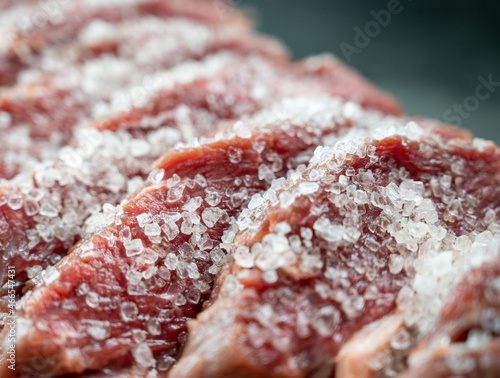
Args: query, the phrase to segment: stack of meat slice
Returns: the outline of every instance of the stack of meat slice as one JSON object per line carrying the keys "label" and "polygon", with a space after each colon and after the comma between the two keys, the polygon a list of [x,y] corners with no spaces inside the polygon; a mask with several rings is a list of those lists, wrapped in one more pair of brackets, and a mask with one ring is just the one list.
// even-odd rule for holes
{"label": "stack of meat slice", "polygon": [[[308,161],[315,147],[321,144],[327,135],[339,133],[354,123],[367,124],[382,118],[378,113],[365,114],[355,105],[346,106],[339,100],[314,98],[305,100],[291,99],[255,115],[242,125],[240,120],[224,130],[216,139],[199,146],[171,152],[155,167],[146,184],[128,200],[117,207],[108,207],[106,212],[93,217],[86,224],[94,230],[58,266],[46,269],[42,274],[43,282],[37,289],[48,291],[41,304],[32,290],[23,300],[35,299],[36,305],[26,305],[26,309],[37,309],[36,322],[30,325],[28,318],[18,321],[22,329],[31,330],[24,342],[19,338],[17,359],[29,368],[44,362],[48,371],[60,374],[111,367],[120,368],[129,365],[136,349],[140,347],[135,357],[138,364],[147,367],[154,365],[153,355],[167,364],[177,357],[186,337],[186,320],[193,319],[200,310],[202,302],[209,297],[214,277],[227,258],[220,245],[234,229],[234,221],[253,195],[265,191],[275,177],[283,177],[288,170]],[[64,328],[78,330],[78,334],[67,335]],[[67,360],[67,352],[77,354],[79,358]],[[110,338],[123,344],[119,349]],[[25,355],[23,344],[32,351]],[[233,173],[228,176],[228,165]]]}
{"label": "stack of meat slice", "polygon": [[[500,152],[494,144],[472,138],[467,132],[429,120],[403,117],[396,102],[328,55],[290,64],[285,48],[273,40],[252,34],[251,23],[224,0],[135,0],[124,2],[71,1],[48,3],[1,1],[1,26],[10,37],[0,51],[0,126],[3,130],[0,180],[0,300],[6,326],[1,337],[0,376],[24,377],[74,375],[152,377],[345,377],[398,376],[494,376],[498,373],[499,295],[497,221],[500,193]],[[12,318],[16,324],[15,371],[11,356]],[[7,311],[13,286],[19,300],[15,313]]]}
{"label": "stack of meat slice", "polygon": [[[3,285],[7,280],[7,266],[16,266],[17,280],[21,286],[27,277],[32,278],[48,261],[56,262],[86,230],[82,230],[83,222],[93,213],[100,210],[103,204],[118,204],[124,196],[137,188],[136,183],[148,176],[151,164],[177,143],[212,133],[220,127],[226,127],[225,122],[257,111],[279,99],[300,94],[308,94],[312,96],[337,95],[347,98],[356,98],[368,107],[392,113],[398,113],[397,103],[370,86],[332,58],[321,58],[291,65],[262,56],[260,52],[248,55],[231,50],[212,54],[200,61],[185,62],[167,70],[155,72],[153,80],[113,93],[108,103],[97,104],[103,117],[89,124],[76,129],[71,143],[58,151],[56,159],[37,166],[32,177],[24,174],[1,186],[0,219],[5,226],[0,238],[5,266],[0,268],[0,279]],[[38,142],[30,138],[28,146]],[[14,125],[11,130],[18,132],[20,128]]]}
{"label": "stack of meat slice", "polygon": [[[65,24],[72,21],[72,15],[81,5],[71,1],[61,27],[71,27],[59,43],[48,46],[30,59],[30,65],[20,72],[16,84],[0,93],[0,125],[4,137],[0,143],[3,153],[0,163],[0,177],[11,178],[21,171],[29,171],[37,161],[54,157],[54,151],[69,142],[76,127],[90,121],[96,121],[104,117],[103,110],[115,96],[114,107],[122,110],[128,99],[120,98],[121,103],[115,100],[119,93],[130,86],[137,86],[134,92],[128,93],[131,101],[140,102],[152,85],[160,80],[161,72],[180,63],[191,60],[200,60],[219,51],[229,50],[236,54],[262,55],[277,63],[286,60],[286,51],[273,41],[252,34],[248,24],[243,18],[233,17],[221,23],[205,23],[192,19],[183,18],[184,11],[191,9],[193,2],[188,2],[174,13],[162,13],[155,8],[147,10],[144,15],[138,11],[148,2],[140,1],[129,2],[134,12],[125,12],[126,18],[110,19],[106,12],[117,17],[113,10],[116,6],[107,5],[102,9],[91,10],[97,14],[85,13],[78,18],[90,17],[77,29],[77,23]],[[43,30],[38,31],[47,43],[56,38],[50,34],[53,29]],[[158,8],[162,3],[168,8],[169,2],[154,2]],[[200,0],[195,3],[209,2]],[[156,9],[155,15],[150,14]]]}
{"label": "stack of meat slice", "polygon": [[[29,0],[12,1],[8,0],[1,3],[2,11],[0,18],[1,31],[3,36],[0,48],[0,85],[8,85],[16,83],[19,72],[41,65],[46,54],[58,50],[71,59],[97,55],[108,50],[114,52],[120,50],[120,45],[108,38],[114,34],[113,29],[123,23],[144,20],[150,17],[159,17],[163,18],[180,17],[213,25],[230,20],[249,24],[239,13],[233,12],[228,4],[223,2],[215,3],[210,0],[194,0],[188,1],[174,0],[168,1],[156,0],[106,1],[108,2],[88,1],[81,2],[57,0],[49,3]],[[74,58],[71,49],[72,45],[77,39],[87,41],[92,35],[105,43],[76,46],[78,53]],[[81,54],[80,47],[88,48]]]}

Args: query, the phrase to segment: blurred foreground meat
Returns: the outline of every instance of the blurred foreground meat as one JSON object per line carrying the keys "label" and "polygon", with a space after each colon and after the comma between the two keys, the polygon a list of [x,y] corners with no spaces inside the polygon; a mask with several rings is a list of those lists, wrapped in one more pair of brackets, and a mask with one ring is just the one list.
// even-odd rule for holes
{"label": "blurred foreground meat", "polygon": [[432,312],[456,277],[450,272],[457,259],[468,251],[460,245],[467,242],[471,249],[490,233],[491,209],[499,206],[500,154],[494,145],[475,146],[469,138],[450,139],[440,138],[437,134],[452,135],[447,131],[427,131],[416,128],[395,130],[395,136],[373,141],[349,137],[332,148],[318,149],[307,170],[271,185],[277,196],[271,202],[268,196],[255,196],[237,221],[239,229],[230,248],[233,260],[220,275],[209,307],[189,327],[190,336],[182,357],[171,373],[170,377],[216,377],[241,375],[247,377],[286,377],[329,376],[335,371],[336,357],[343,345],[357,331],[382,317],[398,311],[407,312],[404,322],[397,332],[378,326],[373,332],[376,340],[384,339],[383,329],[391,333],[386,350],[377,350],[375,355],[363,355],[363,339],[358,339],[359,351],[351,345],[350,353],[341,353],[338,363],[344,376],[355,376],[344,360],[358,357],[358,364],[370,364],[363,375],[396,373],[404,370],[406,354],[423,324],[414,323],[417,317],[432,318]]}
{"label": "blurred foreground meat", "polygon": [[[412,351],[409,361],[410,366],[404,377],[421,377],[425,376],[440,377],[458,376],[465,377],[486,377],[491,378],[500,376],[500,298],[500,266],[499,241],[498,237],[484,252],[484,256],[479,255],[472,262],[472,269],[466,273],[464,278],[458,283],[449,296],[441,312],[439,320],[429,335]],[[473,267],[480,264],[481,259],[485,261],[478,267]]]}

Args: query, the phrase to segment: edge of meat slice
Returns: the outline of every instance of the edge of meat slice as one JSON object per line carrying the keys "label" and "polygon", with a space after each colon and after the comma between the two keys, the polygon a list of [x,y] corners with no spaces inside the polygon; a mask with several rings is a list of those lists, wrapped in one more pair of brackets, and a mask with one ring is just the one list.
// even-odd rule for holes
{"label": "edge of meat slice", "polygon": [[[270,189],[275,191],[274,201],[264,197],[255,198],[237,221],[239,229],[230,247],[232,260],[217,281],[208,306],[197,319],[188,323],[189,335],[182,357],[172,370],[170,377],[221,377],[238,373],[249,376],[305,377],[318,372],[332,375],[339,348],[364,326],[399,309],[404,311],[414,309],[410,302],[424,303],[434,292],[442,294],[457,277],[447,266],[452,264],[453,252],[447,249],[467,238],[481,240],[493,225],[482,220],[489,209],[499,209],[500,153],[495,145],[472,139],[443,125],[427,131],[413,126],[408,130],[379,128],[367,142],[365,129],[357,140],[347,133],[333,148],[318,148],[308,168],[274,183]],[[386,369],[404,369],[405,356],[414,341],[410,332],[400,330],[390,344],[401,356],[403,363]],[[422,311],[439,311],[439,298],[433,298]],[[438,270],[424,270],[426,264],[440,266]],[[232,340],[229,345],[220,340]],[[229,353],[233,359],[223,358]]]}
{"label": "edge of meat slice", "polygon": [[500,242],[498,235],[484,251],[478,250],[471,258],[463,278],[450,292],[442,309],[439,318],[430,333],[423,338],[410,354],[408,370],[401,376],[408,378],[413,378],[429,375],[436,377],[460,376],[469,378],[476,377],[485,377],[492,378],[500,375],[500,362],[498,358],[500,351]]}
{"label": "edge of meat slice", "polygon": [[372,377],[380,369],[374,357],[383,355],[384,351],[390,350],[391,340],[404,326],[404,314],[400,313],[394,313],[368,324],[350,338],[340,349],[336,360],[335,373],[335,377],[339,378],[346,377]]}
{"label": "edge of meat slice", "polygon": [[[351,101],[361,105],[362,109],[379,111],[384,114],[398,116],[402,114],[401,106],[396,99],[378,88],[334,57],[327,55],[311,57],[293,64],[282,64],[278,61],[271,64],[263,61],[256,66],[262,79],[255,82],[253,87],[243,78],[228,75],[228,80],[234,80],[244,87],[236,96],[232,95],[229,101],[235,101],[235,107],[224,106],[224,91],[213,91],[212,96],[203,96],[193,93],[193,99],[203,104],[221,116],[227,118],[237,118],[261,108],[264,103],[269,102],[271,98],[275,100],[279,98],[311,95],[336,96],[345,101]],[[105,122],[97,122],[94,126],[100,129],[106,129],[115,130],[121,128],[132,128],[141,126],[141,120],[146,116],[155,116],[171,108],[170,102],[178,97],[179,93],[153,85],[147,97],[147,106],[142,107],[138,106],[128,112],[129,103],[122,104],[125,111],[113,112],[112,107],[122,110],[119,106],[112,103],[105,112],[108,116]],[[205,78],[201,77],[198,84],[204,89],[216,86],[211,82],[213,78]],[[255,69],[252,64],[241,61],[242,69],[251,71]],[[160,83],[170,80],[167,74],[165,78],[160,76],[156,79]],[[180,95],[189,90],[180,88]],[[223,75],[232,70],[228,68]],[[355,105],[352,111],[358,111]],[[178,76],[183,76],[181,71]]]}
{"label": "edge of meat slice", "polygon": [[328,94],[339,96],[345,100],[360,104],[364,109],[378,110],[386,114],[398,116],[402,115],[402,109],[400,103],[395,98],[378,88],[352,68],[347,66],[340,60],[329,54],[324,54],[316,56],[310,57],[298,62],[295,66],[296,74],[307,76],[313,75],[324,78],[324,82],[326,86],[333,89]]}
{"label": "edge of meat slice", "polygon": [[[253,195],[268,188],[273,178],[284,176],[289,169],[301,164],[300,155],[311,155],[314,148],[321,143],[324,135],[340,132],[356,120],[345,114],[346,106],[337,100],[324,102],[324,112],[317,113],[320,99],[310,99],[301,105],[309,108],[309,118],[294,120],[293,111],[290,117],[277,117],[275,108],[248,121],[250,135],[243,137],[234,132],[229,140],[225,132],[208,144],[180,151],[172,151],[157,165],[146,186],[113,211],[109,210],[97,223],[97,232],[86,237],[57,266],[45,269],[42,281],[20,301],[16,359],[19,369],[26,371],[48,372],[53,375],[81,372],[99,368],[119,369],[135,362],[147,370],[167,371],[178,355],[186,337],[186,320],[194,318],[201,308],[201,304],[208,296],[214,276],[226,260],[226,255],[219,246],[229,239],[233,228],[231,222]],[[368,113],[366,122],[380,116]],[[363,120],[364,112],[357,115]]]}

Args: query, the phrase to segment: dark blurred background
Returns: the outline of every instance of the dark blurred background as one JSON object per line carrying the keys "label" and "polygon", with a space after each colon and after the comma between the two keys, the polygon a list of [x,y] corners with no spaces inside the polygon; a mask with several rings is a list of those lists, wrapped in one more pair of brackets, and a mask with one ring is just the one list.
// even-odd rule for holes
{"label": "dark blurred background", "polygon": [[[349,64],[379,86],[399,98],[408,114],[429,116],[471,129],[477,136],[500,143],[500,2],[494,1],[411,0],[391,1],[365,0],[349,1],[327,0],[234,0],[240,7],[249,9],[255,16],[259,30],[278,37],[288,45],[296,58],[329,51],[347,62],[343,49],[348,52]],[[368,43],[358,36],[355,26],[364,33],[371,33]],[[391,20],[387,23],[387,15],[388,3],[400,13],[391,14]],[[480,78],[494,81],[486,89]],[[373,13],[381,15],[382,21],[377,21]],[[480,84],[484,87],[476,95],[476,90]]]}

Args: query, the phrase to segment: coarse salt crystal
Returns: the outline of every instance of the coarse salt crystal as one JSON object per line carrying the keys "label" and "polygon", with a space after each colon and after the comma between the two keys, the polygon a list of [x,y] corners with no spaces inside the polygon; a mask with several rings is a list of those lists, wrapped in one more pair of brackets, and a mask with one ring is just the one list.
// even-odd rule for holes
{"label": "coarse salt crystal", "polygon": [[126,252],[126,255],[130,257],[133,256],[138,255],[142,253],[144,249],[141,239],[134,239],[129,241],[125,241],[123,244],[125,248]]}

